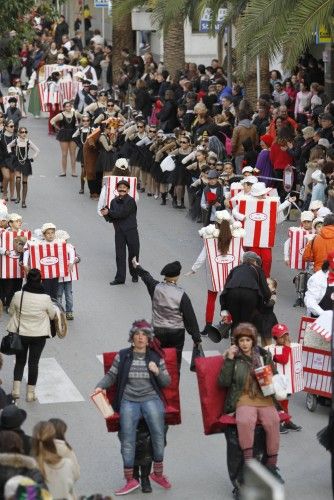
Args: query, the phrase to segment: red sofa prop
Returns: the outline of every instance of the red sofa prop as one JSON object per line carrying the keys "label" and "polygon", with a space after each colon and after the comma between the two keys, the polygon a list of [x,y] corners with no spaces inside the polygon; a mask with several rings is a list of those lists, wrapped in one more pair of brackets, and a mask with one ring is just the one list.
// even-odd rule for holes
{"label": "red sofa prop", "polygon": [[[166,423],[169,425],[177,425],[181,423],[181,413],[179,391],[179,376],[177,363],[176,348],[167,348],[163,350],[165,354],[165,361],[167,369],[171,377],[171,384],[162,390],[167,404],[165,409],[166,415]],[[108,432],[115,432],[119,431],[119,414],[114,412],[114,415],[108,419],[106,421]],[[104,371],[106,374],[110,368],[117,353],[118,352],[109,352],[107,353],[103,353]],[[116,391],[116,386],[111,386],[107,391],[107,397],[112,406]]]}
{"label": "red sofa prop", "polygon": [[[205,358],[198,358],[195,360],[196,366],[196,372],[198,383],[200,400],[201,404],[204,433],[206,435],[222,432],[227,425],[236,425],[236,421],[234,416],[228,415],[223,413],[225,399],[227,391],[225,388],[221,388],[218,384],[218,377],[225,359],[221,356],[214,356]],[[283,412],[279,412],[281,421],[289,420],[289,416]]]}

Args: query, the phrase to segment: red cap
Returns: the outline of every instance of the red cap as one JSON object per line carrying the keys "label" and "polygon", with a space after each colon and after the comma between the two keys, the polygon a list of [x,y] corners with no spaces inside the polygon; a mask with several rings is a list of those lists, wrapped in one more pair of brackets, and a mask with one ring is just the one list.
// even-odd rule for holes
{"label": "red cap", "polygon": [[265,134],[261,136],[260,135],[260,140],[264,142],[265,143],[267,147],[271,147],[271,146],[273,142],[273,138],[269,134]]}
{"label": "red cap", "polygon": [[279,338],[288,333],[289,333],[289,331],[288,327],[284,324],[277,323],[272,329],[272,337],[277,338]]}

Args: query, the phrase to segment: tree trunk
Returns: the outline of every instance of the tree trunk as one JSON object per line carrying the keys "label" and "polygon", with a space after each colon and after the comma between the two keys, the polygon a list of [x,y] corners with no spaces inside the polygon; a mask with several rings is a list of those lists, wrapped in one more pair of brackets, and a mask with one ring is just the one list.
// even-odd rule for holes
{"label": "tree trunk", "polygon": [[[257,73],[257,63],[255,59],[254,61],[247,63],[247,78],[245,81],[245,89],[246,97],[251,103],[254,109],[258,98]],[[260,84],[259,95],[269,92],[269,58],[266,56],[260,56]]]}
{"label": "tree trunk", "polygon": [[334,98],[334,44],[326,44],[325,51],[326,56],[325,69],[325,92],[331,102]]}
{"label": "tree trunk", "polygon": [[[115,84],[118,80],[120,75],[119,70],[121,69],[123,60],[121,53],[122,49],[125,48],[129,49],[130,53],[132,52],[133,48],[133,37],[131,17],[131,11],[130,13],[121,18],[115,19],[115,16],[112,16],[112,65],[113,83]],[[115,4],[122,0],[115,0],[114,3]]]}
{"label": "tree trunk", "polygon": [[185,63],[184,35],[184,19],[182,16],[171,23],[168,28],[164,33],[164,64],[169,73],[174,78],[178,70],[183,71]]}

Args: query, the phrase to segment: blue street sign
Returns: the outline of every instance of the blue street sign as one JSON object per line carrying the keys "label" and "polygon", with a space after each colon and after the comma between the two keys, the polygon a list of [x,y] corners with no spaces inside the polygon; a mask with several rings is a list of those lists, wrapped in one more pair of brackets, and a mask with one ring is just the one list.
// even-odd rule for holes
{"label": "blue street sign", "polygon": [[94,7],[97,8],[102,8],[109,7],[109,0],[94,0]]}
{"label": "blue street sign", "polygon": [[[199,32],[205,33],[209,31],[212,12],[210,8],[205,8],[202,13],[201,16],[199,28]],[[223,21],[226,15],[227,9],[223,8],[220,8],[216,19],[215,27],[215,31],[218,32],[220,31],[222,25],[222,21]]]}

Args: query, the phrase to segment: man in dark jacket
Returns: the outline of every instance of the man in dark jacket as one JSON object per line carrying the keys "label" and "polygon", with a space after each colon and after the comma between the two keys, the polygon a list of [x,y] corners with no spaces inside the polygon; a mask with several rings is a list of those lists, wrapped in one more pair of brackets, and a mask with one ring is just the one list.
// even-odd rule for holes
{"label": "man in dark jacket", "polygon": [[65,18],[62,14],[59,19],[59,22],[56,27],[55,34],[55,41],[57,45],[58,48],[60,48],[62,44],[62,39],[63,35],[68,35],[69,33],[69,27],[65,20]]}
{"label": "man in dark jacket", "polygon": [[163,107],[159,113],[156,114],[159,119],[160,123],[160,128],[166,133],[172,133],[175,128],[179,126],[179,122],[177,118],[177,105],[174,99],[174,92],[171,90],[167,90],[165,93],[165,102]]}
{"label": "man in dark jacket", "polygon": [[260,332],[262,323],[260,312],[264,302],[267,302],[271,296],[271,292],[267,283],[265,275],[261,267],[262,261],[260,257],[254,252],[244,252],[242,264],[232,269],[227,278],[224,289],[220,297],[222,321],[225,321],[228,317],[230,312],[234,329],[240,322],[246,322],[253,323]]}
{"label": "man in dark jacket", "polygon": [[201,343],[201,337],[197,320],[191,301],[187,294],[177,284],[181,270],[181,264],[177,261],[168,264],[162,269],[161,273],[164,277],[164,281],[160,282],[152,277],[149,272],[143,269],[138,263],[135,258],[133,262],[138,274],[144,282],[146,286],[152,301],[152,325],[154,329],[154,333],[160,342],[162,347],[175,347],[177,351],[177,355],[179,370],[181,366],[183,348],[185,340],[185,329],[191,335],[195,344]]}
{"label": "man in dark jacket", "polygon": [[126,246],[128,249],[128,259],[129,271],[132,277],[132,282],[138,282],[138,275],[137,271],[133,265],[132,261],[134,257],[139,258],[139,238],[136,215],[137,211],[137,206],[135,201],[129,194],[130,184],[125,180],[121,180],[116,184],[118,196],[111,201],[110,208],[106,207],[99,212],[104,216],[106,221],[114,224],[115,234],[115,239],[116,261],[117,270],[115,278],[109,285],[117,285],[125,283],[126,273]]}

